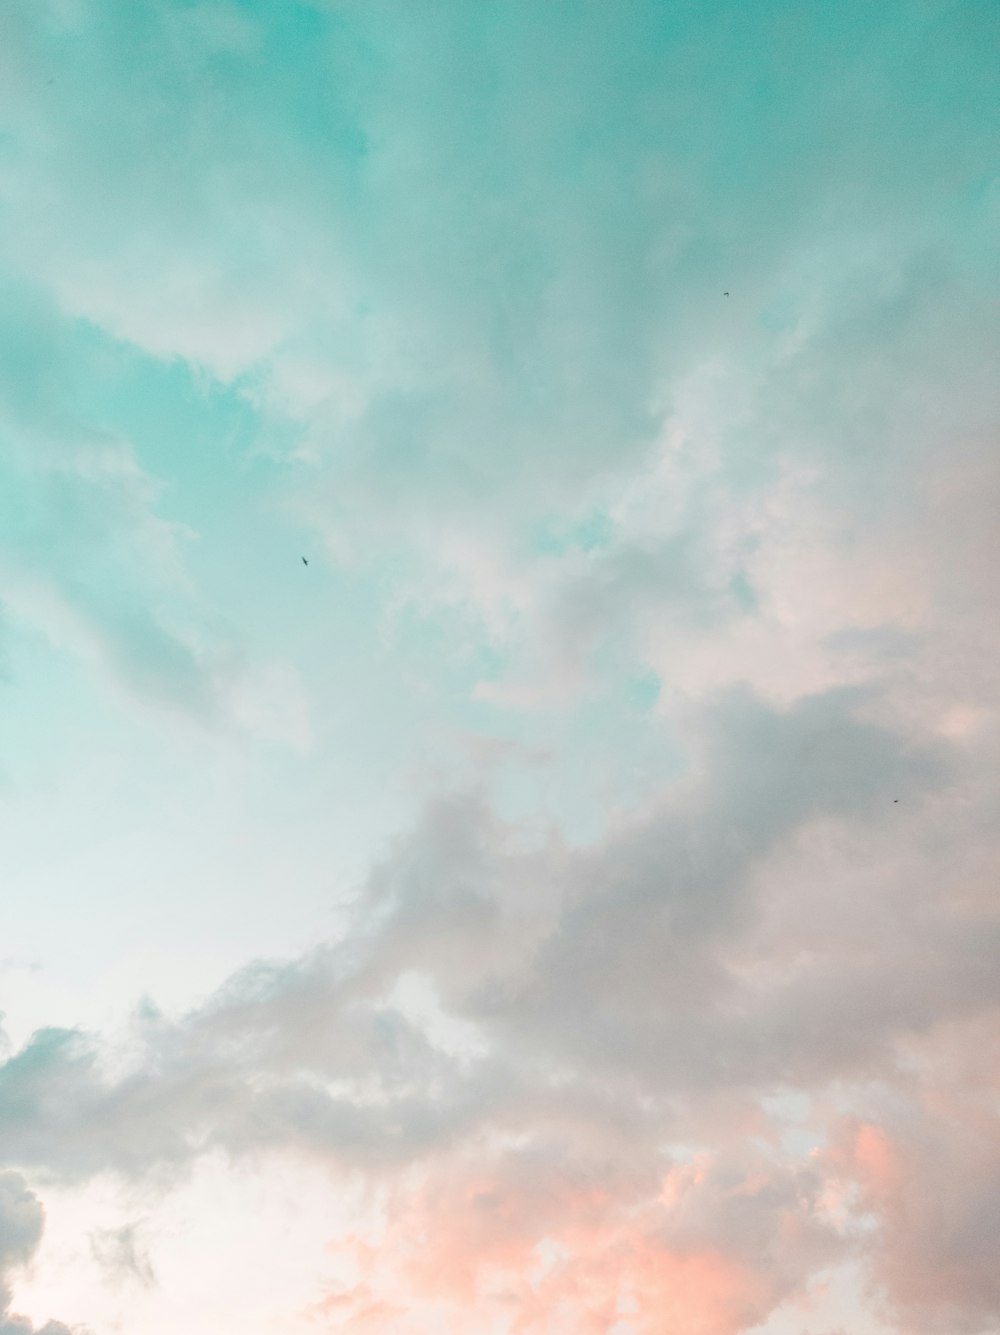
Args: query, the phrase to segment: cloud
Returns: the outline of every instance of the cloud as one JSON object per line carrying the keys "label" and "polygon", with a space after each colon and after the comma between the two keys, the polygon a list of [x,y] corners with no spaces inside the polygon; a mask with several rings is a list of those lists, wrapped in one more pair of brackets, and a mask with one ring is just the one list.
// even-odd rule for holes
{"label": "cloud", "polygon": [[982,1332],[992,1329],[1000,1312],[1000,1296],[993,1262],[1000,1210],[1000,1161],[996,1110],[989,1100],[932,1089],[920,1102],[896,1100],[877,1122],[855,1121],[841,1128],[836,1158],[846,1176],[857,1184],[860,1207],[876,1221],[877,1231],[865,1244],[874,1276],[901,1324],[920,1332]]}
{"label": "cloud", "polygon": [[723,1335],[756,1324],[837,1248],[837,1239],[821,1219],[810,1220],[807,1200],[819,1185],[754,1171],[749,1163],[705,1161],[669,1172],[662,1184],[650,1183],[619,1165],[568,1153],[555,1141],[544,1141],[494,1156],[477,1153],[435,1173],[410,1196],[397,1202],[374,1264],[365,1264],[366,1287],[329,1294],[319,1310],[363,1324],[375,1301],[376,1327],[405,1279],[406,1310],[416,1330],[430,1329],[437,1303],[438,1319],[471,1319],[487,1327],[506,1308],[515,1314],[507,1329],[521,1332],[607,1330],[621,1314],[635,1331]]}
{"label": "cloud", "polygon": [[98,361],[79,326],[67,326],[49,301],[21,283],[4,282],[6,302],[0,342],[6,353],[0,373],[0,428],[5,524],[0,549],[4,615],[9,629],[39,633],[59,652],[76,655],[133,700],[206,728],[232,728],[304,749],[310,742],[308,711],[298,675],[288,663],[251,661],[234,632],[196,595],[186,567],[186,552],[195,536],[191,529],[158,513],[163,483],[141,465],[131,442],[79,410],[81,364],[96,377]]}
{"label": "cloud", "polygon": [[[339,936],[294,959],[256,961],[177,1015],[142,1006],[123,1037],[44,1027],[0,1065],[0,1142],[7,1162],[45,1185],[112,1178],[169,1189],[214,1153],[242,1162],[294,1154],[368,1184],[376,1223],[330,1245],[346,1257],[344,1283],[324,1285],[313,1315],[348,1329],[744,1333],[808,1294],[845,1255],[866,1264],[875,1298],[903,1331],[982,1333],[999,1314],[987,1243],[996,1231],[997,905],[996,387],[990,280],[994,18],[981,6],[883,4],[812,13],[781,5],[509,4],[195,3],[66,3],[8,5],[0,16],[4,318],[0,325],[0,556],[5,636],[36,635],[160,716],[306,751],[319,740],[297,666],[272,652],[283,617],[232,610],[195,560],[204,476],[180,464],[183,430],[126,430],[121,365],[178,377],[247,410],[255,438],[234,463],[205,427],[220,485],[215,548],[288,522],[311,525],[352,595],[372,597],[387,681],[357,736],[393,733],[408,651],[425,634],[431,677],[461,661],[461,685],[441,711],[481,754],[507,746],[507,792],[485,762],[475,784],[429,795],[416,824],[379,858]],[[152,1269],[130,1215],[93,1239],[97,1267],[145,1283]],[[537,790],[613,792],[589,824],[520,819]],[[34,1254],[41,1209],[10,1175],[10,1267]],[[639,732],[666,762],[637,781]],[[337,710],[366,712],[338,682]],[[525,778],[533,743],[551,759]]]}
{"label": "cloud", "polygon": [[41,1240],[44,1218],[42,1206],[21,1175],[10,1171],[0,1173],[0,1334],[5,1335],[70,1335],[69,1328],[56,1321],[50,1321],[40,1328],[11,1312],[12,1297],[9,1282],[10,1273],[31,1260]]}
{"label": "cloud", "polygon": [[126,1224],[116,1228],[96,1230],[91,1236],[91,1247],[95,1260],[112,1281],[118,1283],[136,1283],[144,1287],[152,1287],[156,1282],[156,1276],[147,1250],[141,1241],[142,1221]]}
{"label": "cloud", "polygon": [[[83,1180],[101,1172],[168,1185],[212,1150],[238,1156],[291,1151],[370,1178],[390,1221],[384,1259],[347,1303],[360,1330],[410,1301],[486,1312],[503,1303],[526,1332],[552,1321],[608,1320],[617,1301],[638,1303],[635,1327],[736,1335],[809,1287],[844,1250],[863,1199],[841,1218],[830,1193],[866,1159],[813,1160],[785,1147],[765,1100],[788,1089],[817,1099],[816,1144],[840,1133],[835,1089],[888,1081],[907,1107],[907,1044],[929,1040],[939,1026],[996,1023],[995,925],[985,904],[950,902],[967,831],[950,820],[956,758],[939,738],[906,739],[864,718],[865,694],[841,690],[778,711],[747,694],[721,697],[702,717],[700,763],[652,809],[586,847],[538,838],[498,820],[484,792],[440,801],[373,875],[346,939],[298,960],[248,967],[199,1008],[173,1021],[150,1008],[138,1013],[128,1045],[117,1051],[82,1033],[43,1030],[0,1068],[0,1128],[8,1159],[49,1180]],[[427,1019],[405,1013],[393,990],[411,973],[427,978],[443,1014],[467,1024],[472,1044],[441,1045]],[[904,1210],[890,1195],[877,1198],[887,1262],[875,1271],[884,1290],[895,1295],[920,1233],[895,1241]],[[916,842],[905,865],[882,829],[890,819],[933,823],[934,840]],[[826,878],[796,914],[787,896],[818,875]],[[992,1301],[970,1287],[962,1321]],[[864,883],[860,866],[878,891],[845,914]],[[559,1258],[537,1281],[527,1279],[548,1253]],[[898,816],[896,792],[915,813]]]}
{"label": "cloud", "polygon": [[[291,503],[323,532],[335,555],[399,561],[401,593],[423,607],[456,603],[487,627],[502,660],[477,697],[506,707],[550,707],[636,666],[662,678],[665,700],[743,681],[782,702],[886,670],[879,635],[927,633],[912,542],[859,503],[845,543],[842,506],[869,496],[891,516],[946,429],[960,464],[994,412],[986,296],[968,256],[953,244],[955,213],[920,183],[953,180],[970,244],[984,226],[989,200],[974,188],[984,145],[972,115],[933,117],[923,43],[966,52],[970,38],[936,8],[855,9],[845,25],[783,24],[774,16],[663,19],[655,6],[635,2],[612,22],[591,7],[586,24],[557,5],[542,24],[532,6],[512,4],[502,25],[470,25],[454,3],[418,17],[400,6],[206,6],[128,14],[115,3],[79,10],[73,80],[87,81],[86,117],[59,115],[59,93],[18,91],[9,153],[8,200],[17,223],[9,261],[66,310],[162,359],[179,357],[244,390],[284,440],[292,422],[304,478]],[[148,598],[125,609],[87,609],[115,674],[133,688],[201,715],[226,706],[228,676],[201,635],[150,612]],[[7,20],[30,84],[66,21],[41,8],[13,10]],[[541,529],[570,532],[597,516],[611,526],[607,547],[542,558],[531,542]],[[966,61],[961,106],[979,107],[989,85],[979,63]],[[302,708],[266,727],[303,744]],[[133,53],[149,66],[141,87],[126,81]],[[803,125],[819,138],[814,159],[800,152]],[[237,709],[242,718],[271,718],[267,703]],[[901,90],[892,73],[906,59],[914,73]]]}

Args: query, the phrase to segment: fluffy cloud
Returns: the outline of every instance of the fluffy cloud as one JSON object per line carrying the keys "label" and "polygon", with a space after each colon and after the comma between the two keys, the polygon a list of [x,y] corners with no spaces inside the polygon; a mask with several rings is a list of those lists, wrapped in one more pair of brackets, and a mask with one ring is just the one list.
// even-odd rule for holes
{"label": "fluffy cloud", "polygon": [[37,1248],[42,1235],[44,1216],[41,1204],[20,1175],[13,1172],[0,1173],[0,1332],[4,1335],[70,1335],[68,1327],[52,1320],[40,1328],[11,1312],[11,1292],[8,1281],[10,1272],[31,1259]]}
{"label": "fluffy cloud", "polygon": [[859,1211],[867,1213],[876,1227],[865,1243],[881,1290],[906,1329],[934,1332],[982,1332],[994,1329],[1000,1307],[994,1261],[1000,1194],[997,1148],[998,1125],[995,1107],[984,1101],[953,1095],[935,1100],[938,1106],[899,1101],[883,1122],[854,1121],[842,1130],[835,1158],[839,1169],[857,1186]]}
{"label": "fluffy cloud", "polygon": [[[996,1024],[996,920],[988,905],[957,897],[966,829],[956,820],[955,758],[938,738],[915,743],[857,716],[866,697],[840,691],[778,712],[749,697],[723,698],[702,718],[703,766],[646,815],[587,849],[535,841],[496,818],[482,794],[445,800],[374,875],[347,938],[295,963],[251,967],[196,1011],[174,1022],[150,1010],[138,1014],[129,1047],[113,1055],[82,1034],[42,1032],[0,1069],[0,1125],[8,1159],[49,1178],[80,1179],[102,1171],[170,1181],[211,1149],[236,1155],[291,1148],[379,1182],[389,1226],[382,1258],[355,1294],[322,1300],[377,1330],[408,1292],[432,1325],[441,1310],[503,1310],[527,1332],[564,1311],[568,1329],[633,1303],[632,1327],[735,1335],[808,1286],[851,1242],[852,1219],[874,1212],[881,1241],[865,1244],[881,1286],[900,1307],[930,1311],[919,1282],[936,1283],[942,1312],[971,1331],[993,1301],[986,1269],[974,1285],[975,1254],[952,1262],[933,1216],[917,1227],[902,1190],[939,1200],[891,1155],[935,1157],[926,1129],[903,1134],[899,1151],[883,1151],[877,1130],[861,1132],[836,1159],[812,1161],[782,1147],[765,1100],[786,1090],[817,1099],[816,1143],[839,1135],[837,1089],[887,1081],[907,1109],[907,1044],[929,1040],[941,1025]],[[983,1204],[948,1171],[969,1220],[955,1219],[955,1256],[991,1208],[986,1164],[997,1118],[985,1108],[971,1120],[965,1160]],[[413,972],[430,979],[444,1014],[466,1023],[472,1044],[450,1045],[394,1001],[394,989]],[[838,1213],[836,1184],[853,1176],[862,1186],[846,1217]],[[893,820],[912,831],[910,857],[900,865]],[[816,888],[799,909],[794,896],[810,877]],[[934,1282],[924,1253],[942,1249]],[[760,1150],[732,1155],[749,1138]]]}
{"label": "fluffy cloud", "polygon": [[405,1276],[409,1303],[392,1314],[418,1330],[431,1329],[435,1316],[446,1321],[472,1320],[482,1329],[607,1331],[619,1316],[628,1330],[699,1331],[703,1335],[721,1335],[757,1323],[838,1248],[834,1233],[814,1211],[819,1177],[712,1158],[672,1170],[656,1185],[622,1165],[576,1156],[571,1160],[555,1140],[488,1157],[478,1152],[433,1175],[407,1198],[396,1203],[375,1264],[365,1266],[365,1285],[329,1294],[319,1309],[362,1330],[371,1314],[377,1330]]}

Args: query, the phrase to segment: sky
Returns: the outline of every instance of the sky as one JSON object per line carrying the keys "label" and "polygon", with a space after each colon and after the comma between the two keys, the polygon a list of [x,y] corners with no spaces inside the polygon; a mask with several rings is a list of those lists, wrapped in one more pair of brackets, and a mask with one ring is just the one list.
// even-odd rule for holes
{"label": "sky", "polygon": [[0,0],[0,1335],[996,1335],[1000,1330],[1000,609],[998,6],[979,0]]}

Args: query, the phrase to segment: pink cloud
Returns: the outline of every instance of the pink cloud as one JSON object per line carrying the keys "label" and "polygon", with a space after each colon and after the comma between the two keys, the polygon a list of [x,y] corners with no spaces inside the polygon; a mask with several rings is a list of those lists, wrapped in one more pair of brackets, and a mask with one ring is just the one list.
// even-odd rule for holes
{"label": "pink cloud", "polygon": [[[819,1176],[782,1168],[758,1159],[703,1155],[695,1163],[672,1168],[653,1190],[609,1164],[552,1166],[554,1157],[509,1150],[474,1163],[469,1156],[442,1163],[408,1194],[393,1196],[386,1233],[377,1249],[344,1240],[363,1278],[358,1285],[330,1295],[316,1311],[328,1320],[348,1318],[360,1330],[424,1329],[421,1319],[444,1321],[443,1329],[473,1328],[519,1335],[550,1335],[554,1331],[604,1333],[620,1322],[636,1335],[737,1335],[762,1321],[787,1298],[805,1292],[812,1278],[834,1252],[837,1239],[822,1217]],[[399,1327],[400,1311],[415,1324]]]}
{"label": "pink cloud", "polygon": [[1000,1123],[994,1091],[929,1086],[917,1100],[901,1100],[886,1110],[880,1121],[847,1123],[833,1154],[845,1179],[853,1182],[858,1193],[857,1211],[874,1221],[874,1231],[865,1236],[863,1248],[875,1285],[905,1330],[950,1335],[993,1331],[1000,1316],[1000,1274],[996,1262],[1000,1240]]}

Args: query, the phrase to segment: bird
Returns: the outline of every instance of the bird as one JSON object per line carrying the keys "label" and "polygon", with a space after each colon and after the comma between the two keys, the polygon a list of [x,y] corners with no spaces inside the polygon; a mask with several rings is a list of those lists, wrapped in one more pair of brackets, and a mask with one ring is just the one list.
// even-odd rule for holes
{"label": "bird", "polygon": [[302,563],[307,567],[309,563],[307,559],[303,556],[301,557]]}
{"label": "bird", "polygon": [[894,799],[894,804],[898,804],[899,799]]}
{"label": "bird", "polygon": [[722,294],[726,297],[729,297],[730,293],[727,291]]}

